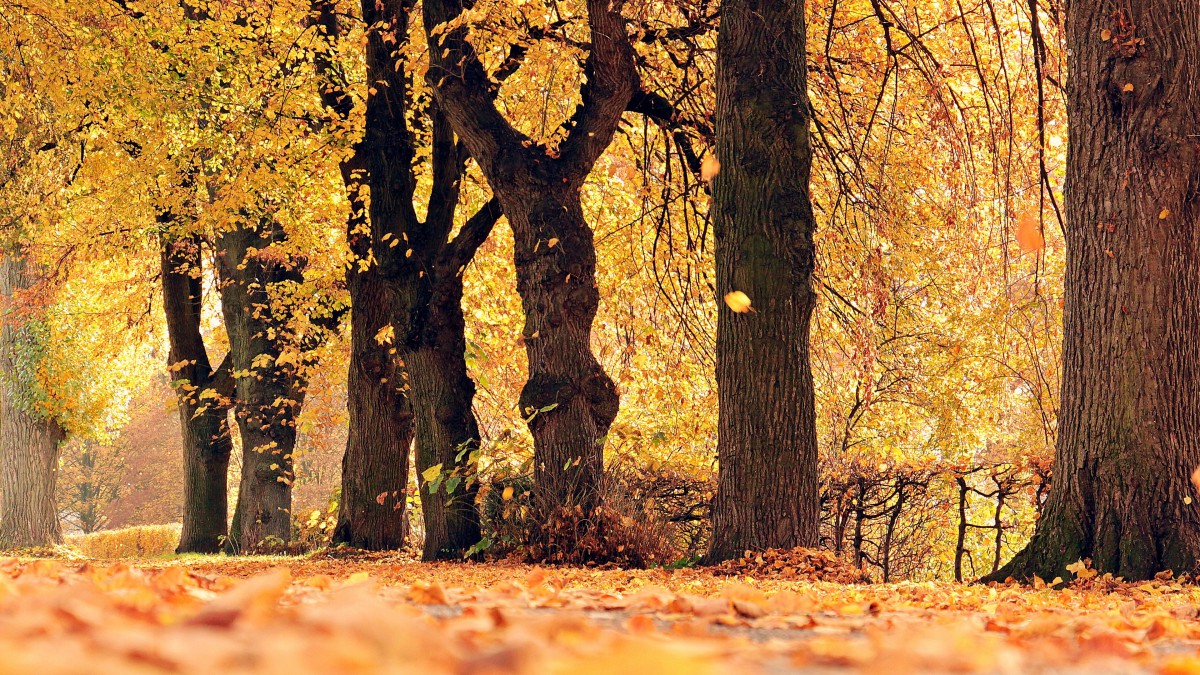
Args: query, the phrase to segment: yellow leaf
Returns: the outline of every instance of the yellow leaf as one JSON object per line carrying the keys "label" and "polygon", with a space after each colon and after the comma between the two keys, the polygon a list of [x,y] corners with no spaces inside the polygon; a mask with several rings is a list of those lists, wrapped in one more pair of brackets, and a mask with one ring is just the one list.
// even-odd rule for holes
{"label": "yellow leaf", "polygon": [[710,182],[720,173],[721,165],[714,153],[710,153],[703,161],[701,167],[701,179],[706,182]]}
{"label": "yellow leaf", "polygon": [[745,313],[751,311],[751,300],[744,292],[738,291],[734,291],[724,295],[724,300],[728,307],[736,313]]}
{"label": "yellow leaf", "polygon": [[436,480],[441,473],[443,464],[439,463],[426,469],[426,470],[422,472],[422,477],[428,482]]}
{"label": "yellow leaf", "polygon": [[502,493],[502,500],[507,501],[512,499],[514,494],[514,489],[511,485],[507,487],[505,487]]}
{"label": "yellow leaf", "polygon": [[1134,85],[1131,83],[1126,83],[1123,88],[1124,93],[1130,93],[1134,91]]}
{"label": "yellow leaf", "polygon": [[559,239],[555,238],[551,238],[550,240],[549,238],[548,244],[549,248],[553,248],[554,247],[559,243]]}

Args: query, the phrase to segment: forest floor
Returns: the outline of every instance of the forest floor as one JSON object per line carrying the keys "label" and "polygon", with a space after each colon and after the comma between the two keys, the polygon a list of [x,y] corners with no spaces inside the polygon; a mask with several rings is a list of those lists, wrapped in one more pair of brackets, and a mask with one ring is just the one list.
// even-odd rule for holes
{"label": "forest floor", "polygon": [[286,673],[623,673],[636,674],[908,672],[999,673],[1200,673],[1200,587],[1168,580],[1129,585],[1096,578],[1053,587],[993,587],[944,583],[850,584],[716,576],[702,569],[646,570],[545,569],[515,564],[423,564],[378,558],[354,559],[189,557],[100,563],[62,560],[0,559],[0,673]]}

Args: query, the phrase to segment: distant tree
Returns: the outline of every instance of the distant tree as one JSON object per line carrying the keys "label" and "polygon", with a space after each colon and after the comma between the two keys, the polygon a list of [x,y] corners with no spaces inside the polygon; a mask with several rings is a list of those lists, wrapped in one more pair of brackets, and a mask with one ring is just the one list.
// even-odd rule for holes
{"label": "distant tree", "polygon": [[716,240],[717,293],[721,296],[717,329],[718,443],[719,477],[708,560],[715,562],[742,554],[743,550],[816,545],[819,525],[818,454],[809,342],[810,321],[817,300],[813,287],[815,222],[809,192],[811,161],[805,39],[805,8],[803,0],[725,0],[722,4],[716,73],[716,155],[707,161],[707,174],[713,178],[713,221]]}
{"label": "distant tree", "polygon": [[1065,566],[1087,557],[1097,570],[1133,579],[1148,579],[1160,571],[1193,572],[1200,557],[1200,491],[1188,481],[1200,465],[1200,191],[1200,166],[1196,122],[1200,117],[1200,8],[1191,0],[1105,0],[1066,3],[1069,143],[1065,195],[1067,255],[1062,390],[1053,478],[1047,503],[1028,547],[988,579],[1069,576]]}
{"label": "distant tree", "polygon": [[109,507],[122,495],[123,481],[127,471],[122,447],[114,444],[100,443],[89,438],[66,444],[61,453],[59,470],[57,502],[61,520],[76,531],[86,534],[107,528],[110,524]]}

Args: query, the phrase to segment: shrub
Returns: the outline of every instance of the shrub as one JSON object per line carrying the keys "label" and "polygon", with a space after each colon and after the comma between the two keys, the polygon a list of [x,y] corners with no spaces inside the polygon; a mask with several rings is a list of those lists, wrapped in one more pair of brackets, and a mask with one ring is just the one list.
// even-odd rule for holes
{"label": "shrub", "polygon": [[165,525],[137,526],[114,530],[103,530],[89,534],[67,537],[67,544],[84,556],[95,559],[133,558],[159,557],[172,555],[178,546],[181,528],[179,524]]}

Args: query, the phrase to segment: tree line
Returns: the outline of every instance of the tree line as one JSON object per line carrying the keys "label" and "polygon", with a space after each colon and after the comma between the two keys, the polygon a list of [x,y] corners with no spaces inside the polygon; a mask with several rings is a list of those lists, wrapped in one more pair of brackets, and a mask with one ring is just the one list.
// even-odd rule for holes
{"label": "tree line", "polygon": [[[146,226],[160,249],[158,277],[185,448],[182,552],[250,551],[290,536],[297,421],[308,392],[307,371],[344,322],[349,322],[348,433],[334,542],[378,551],[403,546],[410,451],[421,498],[425,560],[462,558],[480,541],[478,476],[485,440],[472,409],[477,387],[467,362],[463,272],[502,218],[511,230],[527,380],[516,403],[533,442],[527,549],[533,557],[581,562],[622,523],[605,505],[605,443],[620,408],[619,388],[593,351],[599,303],[595,233],[583,202],[585,185],[625,124],[640,118],[670,138],[698,190],[707,194],[716,274],[717,485],[707,563],[756,549],[819,545],[821,533],[820,428],[810,351],[815,309],[824,290],[818,267],[818,222],[810,186],[815,152],[832,147],[810,101],[810,68],[830,65],[809,42],[811,6],[802,0],[641,3],[624,0],[581,0],[565,10],[550,2],[541,23],[523,25],[490,3],[455,0],[367,0],[355,9],[330,0],[301,4],[304,39],[265,43],[277,10],[252,4],[115,2],[97,23],[156,55],[155,93],[189,85],[161,128],[152,101],[104,94],[129,84],[110,72],[112,53],[90,56],[92,95],[48,95],[43,108],[84,110],[79,153],[58,139],[23,143],[6,175],[51,157],[86,174],[87,135],[105,129],[110,167],[151,162]],[[1054,475],[1032,541],[990,579],[1061,576],[1078,558],[1130,579],[1193,570],[1199,546],[1191,476],[1200,464],[1196,443],[1198,282],[1194,79],[1200,11],[1181,0],[1031,6],[1026,22],[1037,81],[1038,195],[1061,220],[1022,220],[1016,236],[1036,250],[1047,226],[1061,227],[1067,244],[1062,364]],[[24,252],[39,222],[29,217],[8,228],[0,289],[7,301],[0,347],[1,544],[22,547],[59,538],[52,477],[67,427],[33,399],[28,352],[42,324],[35,292],[56,270]],[[339,152],[346,257],[336,261],[344,296],[316,284],[317,270],[331,262],[287,226],[289,196],[304,191],[306,161]],[[536,134],[501,94],[535,51],[549,45],[578,66],[569,116]],[[922,74],[935,58],[895,7],[871,2],[886,44],[888,74],[905,58]],[[1069,127],[1062,205],[1044,160],[1046,87],[1063,91]],[[695,113],[698,94],[660,76],[662,61],[690,73],[705,48],[715,53],[711,114]],[[244,76],[273,82],[267,96],[304,100],[263,114],[247,103]],[[1067,81],[1048,75],[1046,31],[1063,26]],[[219,296],[227,354],[216,364],[204,313]],[[241,447],[241,479],[231,520],[226,480],[235,445]],[[228,175],[254,180],[219,210],[213,203]],[[81,20],[49,2],[30,24]],[[38,138],[32,117],[11,115],[11,137]],[[5,64],[15,74],[30,36],[16,35]],[[252,65],[266,53],[278,59],[260,73]],[[674,21],[651,25],[662,4]],[[880,191],[889,178],[884,165],[872,184]],[[838,181],[865,180],[853,166]]]}

